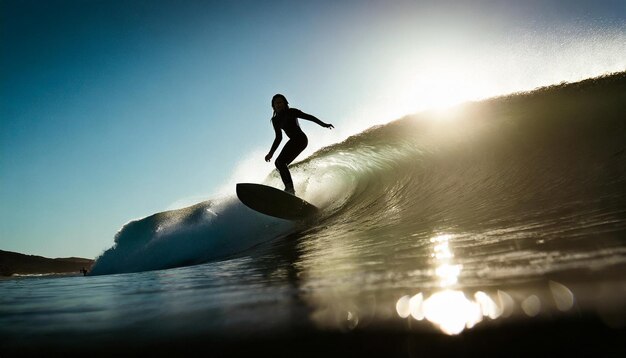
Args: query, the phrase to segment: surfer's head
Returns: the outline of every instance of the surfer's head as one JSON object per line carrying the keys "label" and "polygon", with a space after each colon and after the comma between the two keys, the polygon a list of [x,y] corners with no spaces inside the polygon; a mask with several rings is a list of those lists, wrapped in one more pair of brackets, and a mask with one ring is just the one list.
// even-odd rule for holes
{"label": "surfer's head", "polygon": [[273,109],[275,113],[279,113],[288,108],[288,102],[285,96],[281,94],[277,94],[273,96],[271,104]]}

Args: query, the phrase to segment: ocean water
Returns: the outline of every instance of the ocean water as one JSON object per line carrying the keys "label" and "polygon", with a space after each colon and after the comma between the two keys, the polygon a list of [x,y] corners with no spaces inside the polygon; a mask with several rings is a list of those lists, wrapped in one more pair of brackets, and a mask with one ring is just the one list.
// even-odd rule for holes
{"label": "ocean water", "polygon": [[[366,131],[317,152],[292,167],[297,194],[324,210],[320,216],[299,224],[268,217],[244,207],[234,196],[219,197],[187,208],[160,213],[127,224],[115,235],[115,245],[97,259],[90,276],[20,278],[0,281],[0,348],[15,353],[52,349],[61,352],[83,352],[107,345],[122,345],[134,348],[177,345],[191,339],[196,347],[224,340],[233,343],[249,340],[263,341],[304,331],[308,337],[324,334],[346,335],[363,332],[459,337],[478,332],[504,332],[517,323],[546,328],[546,322],[588,322],[609,336],[602,344],[610,351],[626,352],[623,341],[626,321],[626,72],[613,75],[464,105],[446,111],[422,112]],[[280,180],[276,172],[270,173],[264,183],[280,187]]]}

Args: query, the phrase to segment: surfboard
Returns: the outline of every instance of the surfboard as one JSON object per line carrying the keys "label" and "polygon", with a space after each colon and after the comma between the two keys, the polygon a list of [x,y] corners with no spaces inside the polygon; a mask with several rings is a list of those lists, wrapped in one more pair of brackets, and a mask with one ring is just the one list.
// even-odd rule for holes
{"label": "surfboard", "polygon": [[250,208],[258,212],[271,216],[288,220],[301,220],[311,216],[318,212],[318,208],[304,200],[282,190],[272,187],[260,184],[248,183],[238,183],[236,186],[237,195],[241,202]]}

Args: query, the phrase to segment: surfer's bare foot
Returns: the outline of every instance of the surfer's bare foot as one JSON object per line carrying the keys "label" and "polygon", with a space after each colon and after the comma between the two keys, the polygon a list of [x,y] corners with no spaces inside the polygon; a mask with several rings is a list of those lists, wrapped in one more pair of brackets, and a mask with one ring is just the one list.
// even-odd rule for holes
{"label": "surfer's bare foot", "polygon": [[291,194],[295,196],[295,191],[293,187],[289,188],[285,188],[284,191]]}

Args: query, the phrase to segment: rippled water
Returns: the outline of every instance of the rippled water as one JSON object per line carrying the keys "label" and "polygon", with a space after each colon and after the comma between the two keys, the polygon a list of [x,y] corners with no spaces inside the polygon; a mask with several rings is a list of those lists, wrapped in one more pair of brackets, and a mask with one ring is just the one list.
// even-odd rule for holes
{"label": "rippled water", "polygon": [[[98,276],[17,278],[0,282],[0,333],[4,345],[15,349],[21,347],[92,347],[111,341],[138,344],[200,336],[223,337],[273,336],[296,330],[327,330],[345,332],[362,329],[406,329],[454,335],[479,325],[578,314],[582,311],[591,311],[602,317],[607,325],[620,327],[624,322],[623,248],[597,251],[590,255],[535,252],[531,244],[513,254],[497,255],[499,245],[508,245],[494,240],[490,255],[475,255],[476,240],[503,234],[495,232],[480,235],[438,234],[426,240],[410,235],[399,241],[359,238],[346,233],[341,237],[319,233],[293,237],[264,245],[250,256],[194,266],[146,272]],[[582,263],[590,265],[589,270],[581,270]]]}

